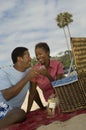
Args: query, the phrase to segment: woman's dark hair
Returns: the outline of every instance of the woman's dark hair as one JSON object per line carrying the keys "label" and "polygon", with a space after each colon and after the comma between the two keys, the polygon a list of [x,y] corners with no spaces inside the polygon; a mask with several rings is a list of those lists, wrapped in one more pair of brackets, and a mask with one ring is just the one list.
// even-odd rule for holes
{"label": "woman's dark hair", "polygon": [[39,42],[39,43],[35,45],[35,51],[37,48],[41,48],[45,50],[45,51],[50,53],[50,49],[47,43],[45,42]]}
{"label": "woman's dark hair", "polygon": [[16,47],[12,52],[11,57],[14,64],[17,62],[17,57],[23,57],[25,51],[29,50],[28,49],[24,47]]}

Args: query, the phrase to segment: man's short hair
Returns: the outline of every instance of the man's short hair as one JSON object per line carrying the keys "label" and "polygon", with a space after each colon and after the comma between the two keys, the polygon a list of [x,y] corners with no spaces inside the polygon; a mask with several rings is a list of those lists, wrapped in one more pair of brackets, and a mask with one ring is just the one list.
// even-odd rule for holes
{"label": "man's short hair", "polygon": [[17,62],[17,57],[23,57],[25,51],[28,51],[28,48],[24,47],[16,47],[12,52],[11,57],[14,64]]}

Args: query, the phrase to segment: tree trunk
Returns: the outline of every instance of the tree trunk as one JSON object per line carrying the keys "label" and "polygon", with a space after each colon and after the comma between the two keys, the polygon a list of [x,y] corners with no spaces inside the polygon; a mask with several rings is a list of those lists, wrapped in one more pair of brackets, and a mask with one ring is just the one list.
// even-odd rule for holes
{"label": "tree trunk", "polygon": [[70,30],[68,24],[67,26],[68,31],[69,35],[70,39],[71,37],[71,35]]}
{"label": "tree trunk", "polygon": [[[65,29],[64,30],[64,26],[63,29],[65,37],[68,50],[70,50],[69,47],[68,41]],[[69,56],[71,62],[71,54],[69,52]]]}

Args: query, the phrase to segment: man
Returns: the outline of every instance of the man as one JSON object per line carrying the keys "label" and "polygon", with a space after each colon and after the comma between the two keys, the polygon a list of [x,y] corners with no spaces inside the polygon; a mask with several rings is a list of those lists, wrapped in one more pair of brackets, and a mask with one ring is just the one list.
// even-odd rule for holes
{"label": "man", "polygon": [[[11,55],[11,56],[13,62],[13,66],[6,68],[0,70],[0,129],[5,127],[11,124],[12,124],[24,121],[26,117],[26,115],[25,111],[21,109],[21,106],[25,98],[27,92],[30,87],[30,83],[31,79],[38,76],[38,73],[35,71],[37,70],[29,69],[31,62],[31,58],[28,49],[24,47],[18,47],[14,49]],[[43,106],[40,99],[38,94],[36,90],[35,93],[35,100],[42,109],[43,107]],[[29,103],[31,102],[28,102],[28,107],[27,109],[29,113],[32,104]],[[29,101],[31,100],[31,95],[29,98]]]}

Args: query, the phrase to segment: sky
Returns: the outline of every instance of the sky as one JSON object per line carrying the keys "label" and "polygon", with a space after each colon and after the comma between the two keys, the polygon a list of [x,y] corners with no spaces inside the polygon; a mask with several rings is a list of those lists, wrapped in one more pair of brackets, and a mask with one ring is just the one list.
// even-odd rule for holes
{"label": "sky", "polygon": [[[63,30],[58,27],[55,19],[56,17],[59,13],[68,12],[72,14],[73,15],[72,20],[73,18],[73,21],[69,26],[72,38],[73,37],[85,37],[86,35],[86,0],[39,0],[0,0],[0,67],[7,66],[11,64],[12,64],[11,57],[11,53],[14,48],[19,46],[23,46],[28,48],[31,56],[32,58],[35,57],[34,49],[36,44],[39,42],[47,42],[50,48],[51,52],[51,56],[58,56],[60,53],[65,51],[66,49],[67,51],[67,46]],[[69,42],[69,46],[71,49],[70,41],[68,38]]]}

